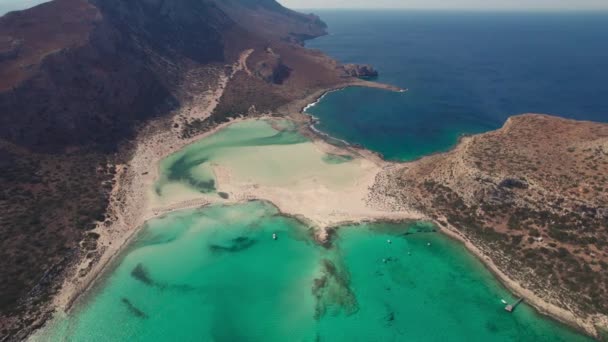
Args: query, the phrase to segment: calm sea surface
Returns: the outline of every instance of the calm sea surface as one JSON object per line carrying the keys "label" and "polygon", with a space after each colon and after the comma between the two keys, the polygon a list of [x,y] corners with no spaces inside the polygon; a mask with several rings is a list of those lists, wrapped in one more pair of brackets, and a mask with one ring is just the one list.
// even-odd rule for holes
{"label": "calm sea surface", "polygon": [[608,12],[590,13],[496,13],[373,11],[316,11],[329,26],[330,35],[307,42],[308,47],[319,49],[343,62],[370,63],[380,71],[379,81],[393,84],[409,89],[408,93],[402,94],[370,89],[353,88],[330,94],[308,112],[320,119],[319,129],[346,141],[361,144],[370,149],[384,154],[387,159],[410,160],[431,153],[449,149],[462,134],[477,133],[499,128],[509,116],[529,112],[553,114],[570,118],[607,122],[608,115]]}
{"label": "calm sea surface", "polygon": [[[389,341],[586,341],[584,337],[553,321],[539,315],[524,303],[511,314],[505,312],[502,300],[512,302],[516,299],[462,246],[439,233],[429,223],[371,224],[340,227],[328,249],[314,242],[312,229],[300,221],[281,215],[275,207],[263,202],[249,202],[244,204],[177,211],[148,222],[139,235],[97,284],[68,315],[59,316],[33,339],[40,341]],[[288,125],[280,133],[263,121],[248,121],[233,125],[170,156],[161,163],[162,177],[154,188],[160,196],[175,196],[177,191],[215,192],[212,174],[204,169],[210,163],[236,165],[264,179],[263,172],[278,180],[301,171],[281,166],[280,161],[267,168],[266,150],[276,151],[279,146],[295,148],[310,143]],[[352,163],[350,159],[299,153],[305,162],[297,167],[329,170]],[[340,178],[357,177],[344,172]],[[250,159],[253,147],[257,158]]]}
{"label": "calm sea surface", "polygon": [[275,207],[259,202],[251,202],[246,204],[176,212],[150,222],[111,272],[69,316],[59,318],[35,338],[40,341],[377,341],[584,341],[583,337],[537,314],[524,304],[511,314],[504,312],[501,299],[515,300],[483,266],[459,245],[436,232],[427,224],[371,224],[339,229],[332,248],[327,249],[315,243],[308,227],[297,221],[279,215]]}

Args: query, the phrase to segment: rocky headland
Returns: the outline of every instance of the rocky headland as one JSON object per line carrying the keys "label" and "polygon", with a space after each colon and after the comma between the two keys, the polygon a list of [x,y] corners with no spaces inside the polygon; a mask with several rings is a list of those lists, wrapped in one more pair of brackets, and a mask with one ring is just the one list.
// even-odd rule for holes
{"label": "rocky headland", "polygon": [[452,151],[425,157],[417,161],[386,170],[377,180],[370,198],[384,204],[391,203],[395,210],[404,207],[417,209],[434,219],[445,232],[465,242],[513,290],[541,310],[598,338],[608,327],[608,169],[608,124],[569,120],[546,115],[528,114],[512,117],[497,131],[463,138]]}

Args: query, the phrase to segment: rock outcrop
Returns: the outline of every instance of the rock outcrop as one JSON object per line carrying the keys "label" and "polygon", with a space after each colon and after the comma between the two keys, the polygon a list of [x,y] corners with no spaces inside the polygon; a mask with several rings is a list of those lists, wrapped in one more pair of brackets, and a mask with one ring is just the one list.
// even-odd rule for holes
{"label": "rock outcrop", "polygon": [[351,64],[346,64],[340,67],[346,76],[352,77],[365,78],[373,78],[379,75],[378,71],[374,69],[371,65]]}
{"label": "rock outcrop", "polygon": [[259,78],[263,80],[268,83],[281,84],[290,76],[291,70],[287,65],[285,65],[280,55],[276,54],[271,48],[266,48],[266,56],[258,62],[255,65],[252,72]]}

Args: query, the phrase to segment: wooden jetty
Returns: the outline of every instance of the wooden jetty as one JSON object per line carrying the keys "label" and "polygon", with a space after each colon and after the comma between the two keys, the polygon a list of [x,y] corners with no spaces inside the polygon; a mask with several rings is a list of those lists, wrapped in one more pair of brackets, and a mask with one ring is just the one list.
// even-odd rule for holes
{"label": "wooden jetty", "polygon": [[515,310],[516,306],[520,304],[524,299],[525,298],[520,298],[513,304],[509,304],[505,306],[505,310],[508,312],[513,312]]}

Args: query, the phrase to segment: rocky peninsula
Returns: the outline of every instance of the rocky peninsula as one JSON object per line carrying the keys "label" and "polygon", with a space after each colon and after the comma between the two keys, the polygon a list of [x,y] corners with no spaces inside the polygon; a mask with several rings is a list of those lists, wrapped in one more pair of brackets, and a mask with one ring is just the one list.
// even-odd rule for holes
{"label": "rocky peninsula", "polygon": [[380,176],[373,189],[371,197],[383,203],[392,203],[394,208],[415,208],[433,218],[444,231],[462,241],[484,261],[507,286],[545,313],[597,337],[605,333],[608,323],[608,281],[606,277],[608,265],[608,188],[608,124],[569,120],[547,115],[527,114],[512,117],[497,131],[463,138],[452,151],[425,157],[420,160],[389,169]]}

